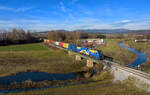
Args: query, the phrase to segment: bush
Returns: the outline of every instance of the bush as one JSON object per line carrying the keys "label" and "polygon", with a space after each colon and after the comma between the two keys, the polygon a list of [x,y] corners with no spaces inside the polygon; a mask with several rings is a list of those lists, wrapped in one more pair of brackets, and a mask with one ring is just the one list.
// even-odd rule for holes
{"label": "bush", "polygon": [[97,81],[103,81],[105,79],[112,79],[113,77],[109,72],[105,71],[101,72],[100,74],[96,75],[95,74],[92,78],[92,80]]}

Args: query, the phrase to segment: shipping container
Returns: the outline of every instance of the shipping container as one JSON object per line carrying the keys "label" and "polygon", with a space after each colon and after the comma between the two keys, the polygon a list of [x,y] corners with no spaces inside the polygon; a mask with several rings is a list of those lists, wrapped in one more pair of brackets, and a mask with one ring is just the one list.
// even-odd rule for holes
{"label": "shipping container", "polygon": [[51,43],[54,44],[57,42],[52,40],[51,39]]}
{"label": "shipping container", "polygon": [[50,43],[53,44],[53,40],[50,40]]}
{"label": "shipping container", "polygon": [[47,44],[49,41],[50,40],[46,40]]}
{"label": "shipping container", "polygon": [[59,42],[59,46],[63,47],[63,43],[61,42]]}
{"label": "shipping container", "polygon": [[59,45],[59,42],[54,43],[57,45]]}
{"label": "shipping container", "polygon": [[63,43],[63,47],[66,48],[70,47],[69,46],[69,44],[67,43]]}
{"label": "shipping container", "polygon": [[76,51],[76,47],[78,46],[71,44],[69,44],[69,49],[73,51]]}

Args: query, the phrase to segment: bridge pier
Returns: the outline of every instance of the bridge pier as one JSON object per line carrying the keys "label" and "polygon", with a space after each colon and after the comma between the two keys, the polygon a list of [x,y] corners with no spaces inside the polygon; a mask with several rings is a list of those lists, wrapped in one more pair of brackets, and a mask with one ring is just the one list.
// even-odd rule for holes
{"label": "bridge pier", "polygon": [[83,59],[78,55],[75,56],[75,60],[81,61],[79,60]]}
{"label": "bridge pier", "polygon": [[74,54],[70,51],[68,51],[68,55],[71,56]]}
{"label": "bridge pier", "polygon": [[103,66],[103,70],[106,70],[107,68],[107,66]]}
{"label": "bridge pier", "polygon": [[89,60],[87,60],[87,67],[93,67],[94,65],[93,61]]}

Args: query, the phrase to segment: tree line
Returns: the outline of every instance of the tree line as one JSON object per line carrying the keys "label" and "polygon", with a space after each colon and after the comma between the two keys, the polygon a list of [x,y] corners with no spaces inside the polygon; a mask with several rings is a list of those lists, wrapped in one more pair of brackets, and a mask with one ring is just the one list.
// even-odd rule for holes
{"label": "tree line", "polygon": [[59,31],[52,31],[48,32],[48,34],[47,38],[51,40],[60,41],[68,42],[73,41],[71,42],[76,42],[81,39],[96,38],[104,38],[102,39],[106,38],[106,36],[98,33],[92,33],[77,31],[72,31],[74,32],[67,31],[63,31],[57,30]]}
{"label": "tree line", "polygon": [[0,34],[0,45],[4,45],[17,44],[32,43],[33,43],[37,42],[37,38],[33,35],[34,34],[29,31],[26,32],[22,29],[13,29],[12,31],[8,31],[4,30],[6,31],[1,31]]}

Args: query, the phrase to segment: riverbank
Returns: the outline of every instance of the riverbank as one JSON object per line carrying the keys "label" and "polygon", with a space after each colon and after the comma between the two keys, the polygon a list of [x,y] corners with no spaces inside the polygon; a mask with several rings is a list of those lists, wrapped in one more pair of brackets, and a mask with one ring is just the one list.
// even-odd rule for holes
{"label": "riverbank", "polygon": [[129,47],[133,48],[146,54],[147,56],[147,61],[143,64],[141,66],[141,70],[145,72],[150,73],[150,68],[149,70],[150,66],[150,45],[147,43],[135,43],[135,42],[131,40],[132,41],[125,41],[125,45]]}
{"label": "riverbank", "polygon": [[[19,74],[6,77],[1,77],[0,80],[0,93],[3,92],[10,92],[8,93],[18,91],[33,90],[45,88],[49,88],[58,87],[64,85],[75,84],[84,82],[88,82],[90,80],[86,78],[79,73],[73,74],[74,73],[64,74],[52,74],[48,73],[34,72],[28,72],[24,73],[21,73]],[[38,77],[40,78],[37,78]]]}
{"label": "riverbank", "polygon": [[56,88],[74,85],[85,84],[93,82],[108,80],[110,81],[114,78],[113,77],[109,72],[105,71],[105,70],[98,73],[93,74],[94,72],[90,70],[88,71],[78,72],[74,73],[62,74],[54,74],[38,72],[30,72],[20,73],[15,75],[3,77],[0,77],[0,93],[17,92],[26,91],[26,90],[30,91],[31,90],[35,90],[47,88],[53,88],[58,87]]}
{"label": "riverbank", "polygon": [[132,48],[130,48],[124,45],[124,43],[120,43],[120,45],[121,47],[126,49],[134,53],[138,56],[136,60],[135,60],[131,63],[128,65],[127,66],[131,68],[135,68],[143,64],[147,61],[147,57],[146,54],[136,50]]}
{"label": "riverbank", "polygon": [[106,39],[106,45],[104,46],[97,46],[96,49],[102,50],[105,55],[108,56],[112,57],[114,61],[123,65],[127,65],[134,61],[137,57],[137,55],[135,53],[131,52],[126,49],[121,47],[119,44],[125,40],[123,39]]}

